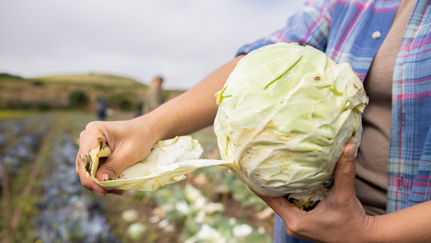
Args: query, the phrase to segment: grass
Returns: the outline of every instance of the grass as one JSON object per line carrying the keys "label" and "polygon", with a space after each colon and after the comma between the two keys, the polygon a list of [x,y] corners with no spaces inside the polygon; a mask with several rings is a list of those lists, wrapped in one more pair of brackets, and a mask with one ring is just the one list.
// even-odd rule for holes
{"label": "grass", "polygon": [[0,119],[11,118],[19,118],[27,116],[34,115],[36,114],[36,111],[26,110],[0,110]]}

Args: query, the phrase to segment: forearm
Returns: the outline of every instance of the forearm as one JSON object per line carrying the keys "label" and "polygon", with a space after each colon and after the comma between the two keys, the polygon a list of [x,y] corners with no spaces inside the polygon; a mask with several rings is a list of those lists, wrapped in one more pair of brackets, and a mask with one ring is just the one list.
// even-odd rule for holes
{"label": "forearm", "polygon": [[179,96],[167,102],[149,114],[136,119],[137,122],[143,122],[143,119],[149,120],[153,127],[154,131],[154,135],[158,140],[170,138],[176,136],[189,134],[213,124],[214,119],[218,108],[216,102],[215,93],[222,89],[228,77],[235,67],[237,63],[243,56],[239,56],[234,59],[211,74],[200,83],[191,89]]}
{"label": "forearm", "polygon": [[379,216],[375,216],[372,224],[372,242],[410,242],[408,243],[417,242],[430,242],[431,238],[431,200],[417,205],[406,208],[402,210],[385,215]]}

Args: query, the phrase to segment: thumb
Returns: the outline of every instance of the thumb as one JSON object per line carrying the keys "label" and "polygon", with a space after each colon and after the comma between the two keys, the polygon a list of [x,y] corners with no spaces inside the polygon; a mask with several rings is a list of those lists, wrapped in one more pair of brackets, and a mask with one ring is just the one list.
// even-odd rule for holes
{"label": "thumb", "polygon": [[355,175],[356,171],[354,161],[356,149],[354,144],[347,144],[344,148],[344,150],[339,160],[335,169],[335,178],[334,185],[332,189],[334,193],[343,192],[354,192],[354,185]]}
{"label": "thumb", "polygon": [[108,181],[106,180],[117,178],[121,171],[125,169],[130,165],[126,163],[123,162],[129,161],[131,161],[127,159],[127,154],[123,153],[121,150],[121,148],[117,148],[106,160],[98,169],[96,173],[96,178],[100,181]]}

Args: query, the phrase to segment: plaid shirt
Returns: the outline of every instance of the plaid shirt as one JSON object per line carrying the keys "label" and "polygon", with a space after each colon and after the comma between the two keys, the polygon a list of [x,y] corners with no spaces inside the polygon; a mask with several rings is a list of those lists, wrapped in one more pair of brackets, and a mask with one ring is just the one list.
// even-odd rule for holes
{"label": "plaid shirt", "polygon": [[[389,159],[389,174],[387,196],[387,209],[388,213],[408,207],[431,199],[431,0],[418,0],[403,37],[394,68],[392,95],[392,114]],[[288,19],[286,27],[264,38],[240,48],[237,54],[246,53],[266,45],[281,42],[296,42],[308,44],[323,51],[337,63],[348,62],[360,76],[364,80],[376,53],[387,34],[399,4],[399,0],[316,0],[308,3],[304,9]],[[282,226],[278,230],[276,225],[275,242],[285,242],[276,231],[285,231]],[[372,34],[378,30],[382,36],[377,39],[373,39]],[[275,223],[282,225],[282,220],[278,218]]]}

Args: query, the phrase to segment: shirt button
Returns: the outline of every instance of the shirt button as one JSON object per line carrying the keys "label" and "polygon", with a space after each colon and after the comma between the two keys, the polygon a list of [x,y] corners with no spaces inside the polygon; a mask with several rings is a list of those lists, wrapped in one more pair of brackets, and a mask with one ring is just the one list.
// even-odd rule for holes
{"label": "shirt button", "polygon": [[372,38],[375,39],[379,39],[381,36],[381,32],[380,31],[376,31],[372,33]]}

